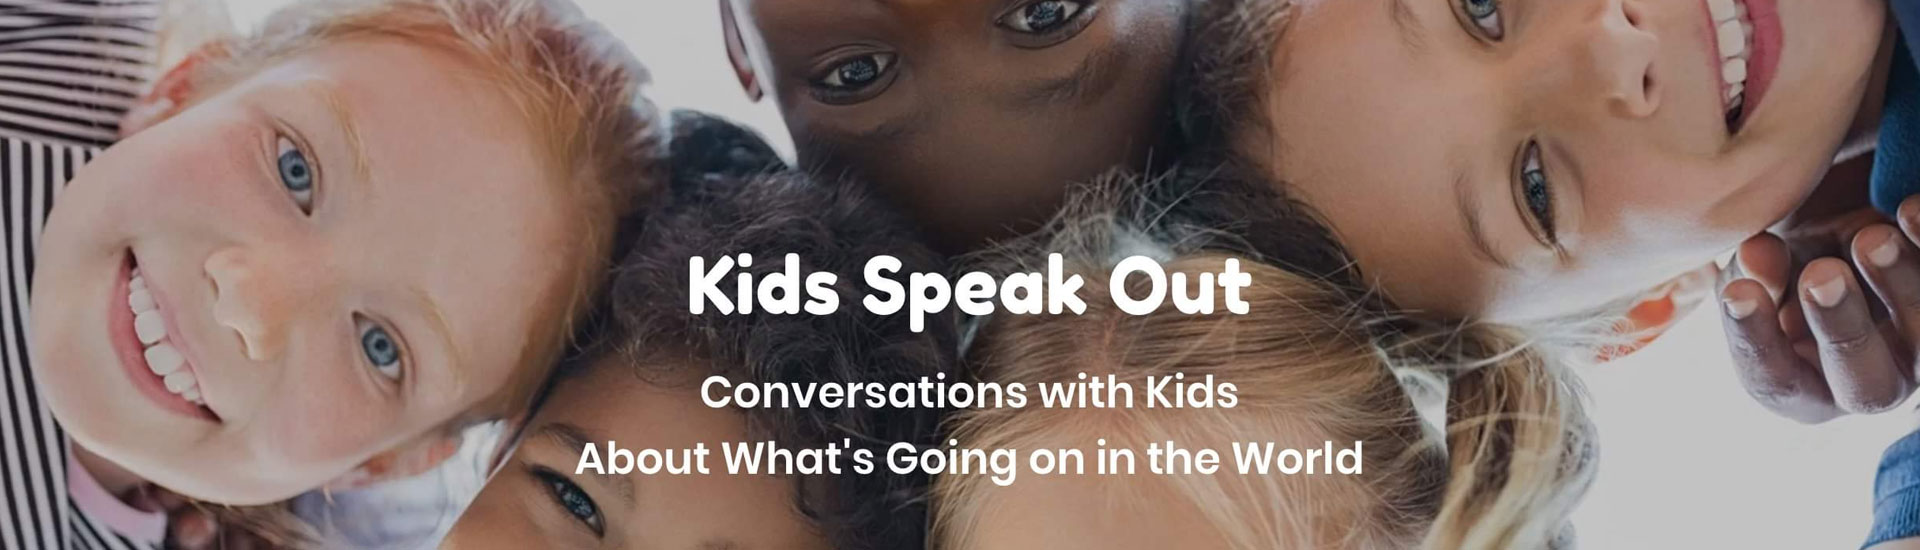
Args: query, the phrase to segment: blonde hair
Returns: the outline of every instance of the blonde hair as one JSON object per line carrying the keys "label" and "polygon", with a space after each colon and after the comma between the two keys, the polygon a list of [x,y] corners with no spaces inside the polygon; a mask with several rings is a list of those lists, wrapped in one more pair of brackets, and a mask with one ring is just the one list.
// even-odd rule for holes
{"label": "blonde hair", "polygon": [[[1594,446],[1578,386],[1556,355],[1496,326],[1427,327],[1392,314],[1325,277],[1303,275],[1229,253],[1191,245],[1201,240],[1127,221],[1143,213],[1167,223],[1157,207],[1118,213],[1110,190],[1091,193],[1104,207],[1086,208],[1084,196],[1036,250],[1063,253],[1086,282],[1087,311],[1080,315],[996,316],[981,329],[969,358],[983,381],[1036,383],[1073,381],[1078,373],[1114,374],[1129,382],[1181,372],[1191,381],[1206,375],[1238,385],[1239,404],[1233,409],[981,409],[958,414],[950,423],[952,437],[971,447],[1024,448],[1103,436],[1116,445],[1172,440],[1196,446],[1295,438],[1339,442],[1363,441],[1363,476],[1173,476],[1131,483],[1160,483],[1194,507],[1233,548],[1545,548],[1566,533],[1566,520],[1592,476]],[[1106,274],[1117,259],[1140,254],[1160,260],[1168,273],[1218,273],[1226,261],[1237,260],[1253,282],[1240,295],[1250,306],[1246,315],[1189,315],[1167,305],[1139,317],[1121,312],[1106,296]],[[940,476],[935,483],[934,541],[939,548],[966,549],[995,489],[979,476]],[[1444,421],[1425,423],[1416,401],[1444,402]],[[1145,280],[1128,280],[1137,297]]]}
{"label": "blonde hair", "polygon": [[[286,59],[329,45],[354,40],[388,38],[446,51],[482,70],[523,116],[523,121],[538,138],[552,181],[576,229],[558,246],[570,263],[569,277],[532,292],[537,326],[554,328],[536,338],[517,360],[518,375],[480,408],[443,426],[449,433],[473,422],[504,415],[530,403],[542,380],[573,343],[577,324],[597,299],[611,264],[619,219],[637,210],[665,177],[665,125],[642,91],[650,78],[641,63],[610,33],[563,0],[301,0],[273,14],[255,34],[212,43],[191,76],[189,105],[210,97]],[[224,519],[289,545],[312,537],[287,524],[283,505],[252,508],[223,508]]]}

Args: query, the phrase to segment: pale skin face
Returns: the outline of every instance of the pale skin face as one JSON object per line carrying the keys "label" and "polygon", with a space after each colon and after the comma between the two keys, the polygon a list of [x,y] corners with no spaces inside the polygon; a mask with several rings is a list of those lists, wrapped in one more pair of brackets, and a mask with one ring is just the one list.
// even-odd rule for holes
{"label": "pale skin face", "polygon": [[1129,480],[1104,479],[1094,476],[1071,475],[1067,476],[1026,476],[1011,486],[985,488],[990,496],[969,545],[964,550],[1003,549],[1089,549],[1142,550],[1166,548],[1186,548],[1198,550],[1228,550],[1234,548],[1190,499],[1183,498],[1162,486],[1165,481],[1142,476]]}
{"label": "pale skin face", "polygon": [[[563,379],[530,425],[526,439],[467,510],[441,547],[445,549],[571,548],[693,550],[824,550],[831,546],[794,508],[794,480],[775,476],[726,474],[720,443],[758,441],[748,431],[746,417],[736,410],[707,408],[693,388],[664,388],[639,380],[628,363],[604,359],[576,378]],[[708,460],[712,475],[574,474],[585,444],[605,446],[607,441],[616,441],[621,449],[691,449],[703,442],[712,453]]]}
{"label": "pale skin face", "polygon": [[[221,503],[252,504],[282,500],[340,478],[382,452],[438,439],[442,428],[526,377],[520,361],[538,327],[550,326],[524,297],[558,285],[568,261],[555,251],[571,232],[554,177],[535,156],[541,148],[516,108],[468,61],[438,50],[382,38],[327,45],[283,60],[106,150],[71,180],[46,226],[32,295],[32,362],[54,412],[78,445],[141,477],[190,497]],[[166,389],[145,358],[162,343],[181,354],[204,406]],[[133,325],[130,270],[135,264],[164,321],[164,340],[143,343]]]}
{"label": "pale skin face", "polygon": [[1167,113],[1168,84],[1182,40],[1188,0],[816,0],[720,0],[721,8],[736,16],[728,29],[740,37],[733,50],[754,86],[777,101],[805,166],[831,175],[850,173],[876,185],[893,200],[913,211],[941,245],[960,250],[1035,227],[1053,215],[1070,183],[1087,181],[1115,167],[1140,167],[1153,159]]}
{"label": "pale skin face", "polygon": [[[1734,134],[1729,132],[1720,58],[1704,0],[1508,0],[1498,3],[1498,38],[1466,10],[1481,0],[1311,0],[1300,3],[1282,39],[1266,114],[1280,138],[1247,140],[1243,152],[1270,161],[1275,174],[1323,214],[1366,271],[1401,305],[1428,313],[1521,321],[1565,315],[1635,295],[1714,259],[1794,210],[1830,166],[1869,88],[1885,22],[1884,2],[1868,0],[1777,0],[1782,37],[1777,74]],[[1530,163],[1541,178],[1525,178]]]}

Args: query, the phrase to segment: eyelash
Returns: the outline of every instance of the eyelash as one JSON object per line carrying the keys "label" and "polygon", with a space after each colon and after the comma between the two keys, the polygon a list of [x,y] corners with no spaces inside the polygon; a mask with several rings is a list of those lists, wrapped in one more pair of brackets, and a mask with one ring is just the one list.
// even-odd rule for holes
{"label": "eyelash", "polygon": [[[531,473],[548,491],[552,498],[551,502],[563,512],[579,521],[598,537],[604,536],[604,520],[597,505],[585,491],[565,477],[547,468],[537,466],[532,468]],[[569,495],[578,499],[572,502],[568,502]]]}
{"label": "eyelash", "polygon": [[[406,371],[406,357],[405,348],[400,338],[383,324],[356,314],[354,318],[356,335],[361,355],[373,369],[388,380],[400,380]],[[390,358],[386,364],[382,364],[380,359],[374,357],[375,350],[369,347],[378,345],[382,342],[386,343]]]}
{"label": "eyelash", "polygon": [[1522,148],[1516,164],[1516,199],[1533,222],[1528,225],[1536,232],[1536,236],[1551,246],[1559,247],[1555,223],[1552,187],[1541,158],[1540,148],[1537,141],[1529,140]]}
{"label": "eyelash", "polygon": [[[1096,7],[1092,1],[1080,0],[1035,0],[1024,3],[994,20],[996,25],[1014,33],[1013,42],[1018,47],[1030,49],[1047,48],[1064,42],[1076,36],[1089,25]],[[1034,14],[1032,10],[1044,6],[1054,6],[1056,10],[1066,11],[1048,29],[1036,29],[1028,18]]]}
{"label": "eyelash", "polygon": [[[1487,41],[1496,42],[1503,40],[1505,34],[1504,15],[1500,0],[1448,0],[1454,3],[1456,13],[1469,28],[1469,33]],[[1487,12],[1476,16],[1473,6],[1479,2]]]}
{"label": "eyelash", "polygon": [[318,168],[305,149],[292,139],[282,133],[275,136],[275,149],[272,161],[274,176],[303,214],[310,216],[313,211],[318,188]]}
{"label": "eyelash", "polygon": [[[830,61],[825,72],[809,81],[816,99],[831,104],[846,104],[857,103],[884,91],[891,82],[897,65],[897,54],[880,51],[865,51],[837,57]],[[858,76],[845,72],[864,61],[871,64],[871,73],[866,82],[851,84],[844,82],[851,76]]]}

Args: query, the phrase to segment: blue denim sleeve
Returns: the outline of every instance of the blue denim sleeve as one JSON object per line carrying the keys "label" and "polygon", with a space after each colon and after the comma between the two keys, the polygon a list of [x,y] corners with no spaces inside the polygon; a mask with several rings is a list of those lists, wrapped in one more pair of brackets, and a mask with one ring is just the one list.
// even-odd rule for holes
{"label": "blue denim sleeve", "polygon": [[1920,431],[1916,431],[1893,443],[1884,453],[1876,478],[1874,490],[1874,523],[1863,548],[1887,541],[1920,536]]}

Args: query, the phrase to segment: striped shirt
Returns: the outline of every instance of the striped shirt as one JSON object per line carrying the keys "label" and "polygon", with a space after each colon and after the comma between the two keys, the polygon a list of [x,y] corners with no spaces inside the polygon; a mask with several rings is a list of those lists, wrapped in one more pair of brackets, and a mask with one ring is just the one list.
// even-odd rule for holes
{"label": "striped shirt", "polygon": [[0,547],[11,549],[127,549],[153,546],[116,532],[81,510],[70,487],[90,488],[90,478],[69,478],[70,453],[67,438],[36,391],[26,347],[29,291],[37,241],[54,200],[74,171],[115,139],[119,123],[151,77],[160,0],[0,0],[0,253],[0,391]]}

